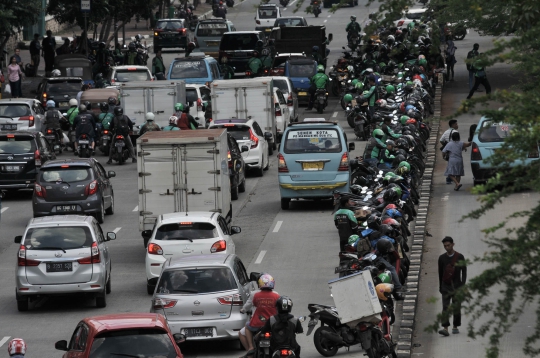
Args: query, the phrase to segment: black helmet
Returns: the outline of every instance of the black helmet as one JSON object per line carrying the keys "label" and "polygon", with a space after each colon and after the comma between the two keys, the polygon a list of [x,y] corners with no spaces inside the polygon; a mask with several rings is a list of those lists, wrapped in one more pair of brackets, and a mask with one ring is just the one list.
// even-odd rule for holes
{"label": "black helmet", "polygon": [[263,41],[262,40],[258,40],[256,44],[257,49],[258,48],[262,48],[264,45]]}
{"label": "black helmet", "polygon": [[103,79],[103,75],[102,73],[98,73],[95,77],[95,81],[102,81]]}
{"label": "black helmet", "polygon": [[109,110],[109,104],[107,102],[103,102],[100,104],[100,108],[102,112],[108,112]]}
{"label": "black helmet", "polygon": [[393,245],[389,240],[385,238],[382,238],[378,240],[376,246],[379,253],[384,254],[394,251],[394,249]]}
{"label": "black helmet", "polygon": [[382,235],[386,235],[387,236],[392,237],[392,236],[394,230],[392,226],[386,224],[382,224],[380,227],[379,231]]}
{"label": "black helmet", "polygon": [[123,115],[123,109],[120,107],[116,107],[114,110],[114,114],[117,116],[119,116]]}
{"label": "black helmet", "polygon": [[387,189],[384,193],[383,198],[386,203],[392,203],[396,202],[399,198],[399,196],[397,192],[395,190],[391,189]]}
{"label": "black helmet", "polygon": [[86,100],[83,104],[85,105],[87,110],[91,110],[91,102],[87,101]]}
{"label": "black helmet", "polygon": [[113,97],[109,97],[108,100],[108,104],[111,106],[116,106],[117,102],[117,98]]}
{"label": "black helmet", "polygon": [[142,39],[142,35],[138,34],[135,36],[135,38],[138,42],[139,41]]}
{"label": "black helmet", "polygon": [[381,223],[381,218],[375,215],[371,215],[368,219],[367,221],[368,227],[374,230],[379,230]]}
{"label": "black helmet", "polygon": [[105,49],[106,45],[105,42],[100,42],[99,45],[99,49]]}
{"label": "black helmet", "polygon": [[80,104],[82,105],[79,105],[79,113],[84,112],[88,109],[87,108],[84,104]]}
{"label": "black helmet", "polygon": [[400,138],[397,139],[396,144],[398,148],[406,150],[406,151],[409,150],[410,146],[408,142],[405,138],[400,137]]}
{"label": "black helmet", "polygon": [[277,300],[276,304],[277,310],[279,314],[286,313],[290,313],[292,309],[293,305],[292,299],[291,299],[287,296],[282,296]]}
{"label": "black helmet", "polygon": [[393,147],[397,146],[396,145],[394,141],[390,139],[386,140],[385,144],[388,145],[389,145]]}
{"label": "black helmet", "polygon": [[361,186],[367,186],[369,185],[369,181],[366,177],[362,176],[360,176],[355,179],[356,184],[357,184]]}
{"label": "black helmet", "polygon": [[128,46],[129,50],[136,50],[136,46],[135,43],[131,42]]}
{"label": "black helmet", "polygon": [[317,46],[313,46],[312,49],[313,52],[318,52],[319,51],[319,47]]}

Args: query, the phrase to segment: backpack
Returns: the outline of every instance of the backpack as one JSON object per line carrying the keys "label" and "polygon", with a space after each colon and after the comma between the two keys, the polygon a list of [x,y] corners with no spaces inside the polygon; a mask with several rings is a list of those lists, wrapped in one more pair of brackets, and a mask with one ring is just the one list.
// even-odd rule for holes
{"label": "backpack", "polygon": [[130,129],[125,115],[124,114],[121,118],[117,119],[117,122],[115,128],[117,133],[125,135],[125,136],[129,134]]}
{"label": "backpack", "polygon": [[292,348],[296,348],[295,331],[296,331],[297,319],[293,317],[285,322],[278,322],[275,316],[270,317],[271,335],[271,346],[274,348],[278,348],[284,346],[288,346]]}
{"label": "backpack", "polygon": [[[109,113],[101,113],[105,115],[101,118],[100,119],[104,129],[109,129],[110,125],[110,123],[113,119],[114,118],[113,114]],[[99,116],[101,117],[101,115]]]}

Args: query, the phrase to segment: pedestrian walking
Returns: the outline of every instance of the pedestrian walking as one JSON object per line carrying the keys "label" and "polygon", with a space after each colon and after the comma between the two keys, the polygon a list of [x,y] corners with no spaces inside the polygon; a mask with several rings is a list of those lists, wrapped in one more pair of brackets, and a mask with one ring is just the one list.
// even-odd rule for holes
{"label": "pedestrian walking", "polygon": [[461,142],[459,132],[453,130],[451,137],[451,141],[447,144],[443,150],[443,156],[447,155],[448,162],[446,170],[444,174],[445,176],[449,176],[455,185],[454,191],[458,191],[462,186],[460,182],[461,177],[464,176],[464,168],[462,152],[467,150],[465,149],[470,146],[472,142]]}
{"label": "pedestrian walking", "polygon": [[42,40],[42,57],[44,57],[45,65],[45,69],[46,75],[49,75],[52,70],[53,70],[55,53],[56,46],[56,42],[54,37],[52,37],[52,31],[48,29],[46,33],[47,37]]}
{"label": "pedestrian walking", "polygon": [[489,95],[491,92],[491,87],[486,74],[484,63],[484,59],[482,54],[479,54],[477,58],[474,62],[472,66],[474,73],[475,82],[466,99],[470,99],[474,93],[478,88],[481,83],[486,90],[486,94]]}
{"label": "pedestrian walking", "polygon": [[[440,139],[440,143],[441,145],[440,150],[442,151],[451,139],[451,136],[453,131],[457,131],[459,127],[458,124],[457,120],[453,119],[449,121],[449,129],[446,130],[443,134]],[[452,184],[452,180],[448,175],[446,178],[446,184]]]}
{"label": "pedestrian walking", "polygon": [[40,63],[40,59],[41,45],[39,41],[39,34],[35,33],[33,41],[30,44],[29,49],[31,57],[31,63],[34,68],[35,73],[36,73]]}
{"label": "pedestrian walking", "polygon": [[163,58],[161,49],[159,49],[156,53],[156,54],[152,61],[152,75],[156,77],[156,74],[161,73],[164,78],[166,72]]}
{"label": "pedestrian walking", "polygon": [[[454,241],[452,237],[446,236],[442,241],[446,253],[439,256],[438,263],[439,285],[439,291],[442,295],[443,309],[443,320],[442,324],[443,328],[438,333],[444,336],[449,336],[448,328],[450,325],[448,316],[453,315],[453,325],[452,334],[458,334],[461,323],[461,310],[460,303],[455,300],[455,292],[466,283],[467,275],[467,269],[464,263],[465,259],[463,255],[454,250]],[[453,308],[450,312],[449,307],[452,302]]]}
{"label": "pedestrian walking", "polygon": [[[17,58],[16,59],[16,63],[18,64],[20,69],[23,74],[24,72],[24,66],[22,60],[20,56],[20,49],[16,47],[13,57]],[[18,88],[21,89],[22,87],[22,76],[20,76],[18,82]],[[19,97],[22,97],[22,93],[21,93]]]}
{"label": "pedestrian walking", "polygon": [[[468,63],[467,62],[466,67],[469,73],[469,90],[471,90],[474,84],[474,71],[472,67],[472,64]],[[479,54],[478,49],[479,51],[479,45],[480,44],[476,43],[473,46],[473,50],[469,51],[467,55],[467,60],[473,59],[474,58],[478,56]],[[478,91],[483,91],[479,89],[478,89]]]}
{"label": "pedestrian walking", "polygon": [[8,72],[8,78],[10,83],[11,91],[12,98],[18,98],[22,97],[21,84],[22,74],[23,74],[21,69],[17,62],[15,55],[10,58],[10,63],[7,68]]}
{"label": "pedestrian walking", "polygon": [[[445,52],[446,58],[447,71],[446,78],[449,81],[454,81],[454,66],[457,61],[456,60],[455,56],[455,52],[457,48],[454,44],[454,43],[451,39],[447,39],[447,48]],[[450,73],[452,74],[451,79],[450,77]]]}

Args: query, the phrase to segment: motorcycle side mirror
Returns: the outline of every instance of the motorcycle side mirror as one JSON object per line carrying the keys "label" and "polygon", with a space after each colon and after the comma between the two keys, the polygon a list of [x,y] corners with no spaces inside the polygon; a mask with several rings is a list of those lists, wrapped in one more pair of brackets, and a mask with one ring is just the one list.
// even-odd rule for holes
{"label": "motorcycle side mirror", "polygon": [[116,177],[116,173],[113,171],[108,171],[107,176],[109,178]]}
{"label": "motorcycle side mirror", "polygon": [[302,323],[307,319],[303,316],[299,316],[301,317],[298,317],[298,321]]}
{"label": "motorcycle side mirror", "polygon": [[331,42],[333,39],[333,35],[331,32],[328,36],[328,42]]}
{"label": "motorcycle side mirror", "polygon": [[343,45],[342,49],[346,50],[346,49]]}
{"label": "motorcycle side mirror", "polygon": [[355,150],[355,143],[349,143],[348,147],[349,151],[351,151]]}

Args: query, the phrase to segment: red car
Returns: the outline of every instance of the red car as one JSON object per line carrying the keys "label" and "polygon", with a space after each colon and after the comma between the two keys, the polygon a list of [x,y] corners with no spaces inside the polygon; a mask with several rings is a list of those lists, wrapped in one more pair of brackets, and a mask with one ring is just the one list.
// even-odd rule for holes
{"label": "red car", "polygon": [[151,357],[184,358],[178,345],[186,340],[183,334],[172,334],[165,319],[161,314],[147,313],[127,313],[125,314],[114,314],[84,318],[77,326],[73,333],[69,344],[65,339],[55,343],[55,349],[66,351],[62,358],[110,358],[116,356]]}

